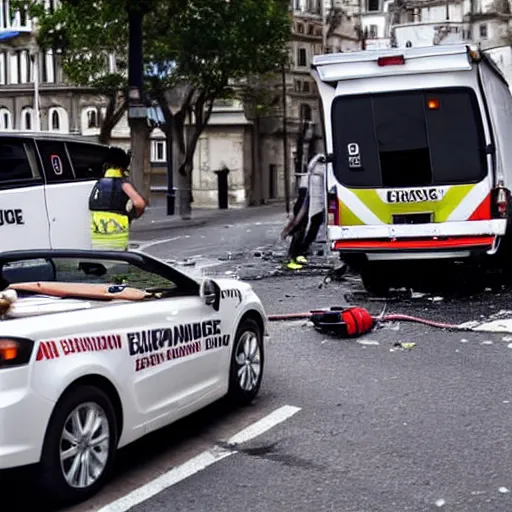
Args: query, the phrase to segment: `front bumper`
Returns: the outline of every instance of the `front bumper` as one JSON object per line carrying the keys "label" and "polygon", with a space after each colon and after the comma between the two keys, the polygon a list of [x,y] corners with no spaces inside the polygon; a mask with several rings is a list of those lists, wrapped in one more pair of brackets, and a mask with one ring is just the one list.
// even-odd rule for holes
{"label": "front bumper", "polygon": [[44,398],[28,387],[30,367],[21,367],[23,368],[0,369],[0,469],[6,469],[33,464],[39,462],[47,426],[54,407],[54,403]]}

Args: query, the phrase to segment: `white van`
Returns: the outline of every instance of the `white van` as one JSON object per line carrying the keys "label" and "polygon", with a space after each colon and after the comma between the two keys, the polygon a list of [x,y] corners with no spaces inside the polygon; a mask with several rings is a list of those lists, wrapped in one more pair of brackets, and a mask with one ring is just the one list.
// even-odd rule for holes
{"label": "white van", "polygon": [[90,192],[97,179],[101,177],[108,146],[92,142],[84,138],[42,132],[21,134],[4,132],[0,136],[0,251],[31,249],[58,248],[91,249],[88,201]]}
{"label": "white van", "polygon": [[446,45],[433,47],[388,49],[314,56],[312,74],[317,83],[322,102],[327,166],[327,191],[328,237],[333,251],[338,251],[343,259],[363,274],[363,282],[368,290],[383,293],[389,288],[387,271],[381,269],[383,263],[408,260],[449,259],[453,260],[492,255],[510,238],[510,189],[512,185],[512,98],[507,82],[490,58],[473,47],[465,45]]}

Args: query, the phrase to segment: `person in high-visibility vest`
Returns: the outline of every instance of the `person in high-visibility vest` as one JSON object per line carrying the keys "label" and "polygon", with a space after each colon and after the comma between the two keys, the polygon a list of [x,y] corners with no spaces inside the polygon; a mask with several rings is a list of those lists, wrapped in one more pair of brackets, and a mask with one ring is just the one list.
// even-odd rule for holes
{"label": "person in high-visibility vest", "polygon": [[139,218],[144,212],[147,203],[128,180],[129,173],[130,157],[121,147],[111,147],[108,154],[104,176],[94,185],[89,198],[89,209],[91,213],[91,245],[93,249],[104,250],[127,250],[129,242],[129,229],[131,221],[135,218]]}

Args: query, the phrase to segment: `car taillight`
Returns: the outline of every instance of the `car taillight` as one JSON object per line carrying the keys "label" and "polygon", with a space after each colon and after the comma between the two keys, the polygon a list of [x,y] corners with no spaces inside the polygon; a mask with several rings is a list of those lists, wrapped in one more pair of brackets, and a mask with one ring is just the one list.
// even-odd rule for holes
{"label": "car taillight", "polygon": [[510,190],[505,187],[501,181],[496,188],[493,189],[491,194],[492,202],[492,218],[508,218],[509,214],[510,202]]}
{"label": "car taillight", "polygon": [[336,187],[332,187],[329,191],[327,195],[328,217],[328,225],[339,225],[339,204],[337,194]]}
{"label": "car taillight", "polygon": [[0,369],[28,364],[31,356],[34,345],[33,341],[29,339],[16,337],[0,337]]}

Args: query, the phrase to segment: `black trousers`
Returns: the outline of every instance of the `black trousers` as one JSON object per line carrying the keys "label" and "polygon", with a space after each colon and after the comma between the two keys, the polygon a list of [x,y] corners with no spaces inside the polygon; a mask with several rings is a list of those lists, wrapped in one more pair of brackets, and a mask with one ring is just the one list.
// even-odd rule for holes
{"label": "black trousers", "polygon": [[[302,254],[301,249],[308,223],[308,215],[306,213],[299,223],[293,229],[291,233],[291,239],[289,249],[289,258],[294,259]],[[304,203],[307,199],[307,188],[300,188],[298,192],[298,196],[293,208],[294,217],[297,216]]]}
{"label": "black trousers", "polygon": [[300,224],[301,229],[293,233],[289,249],[289,255],[290,259],[294,259],[300,256],[306,256],[309,250],[311,245],[315,240],[324,221],[324,212],[321,212],[312,216],[309,229],[307,229],[308,219],[307,215]]}

